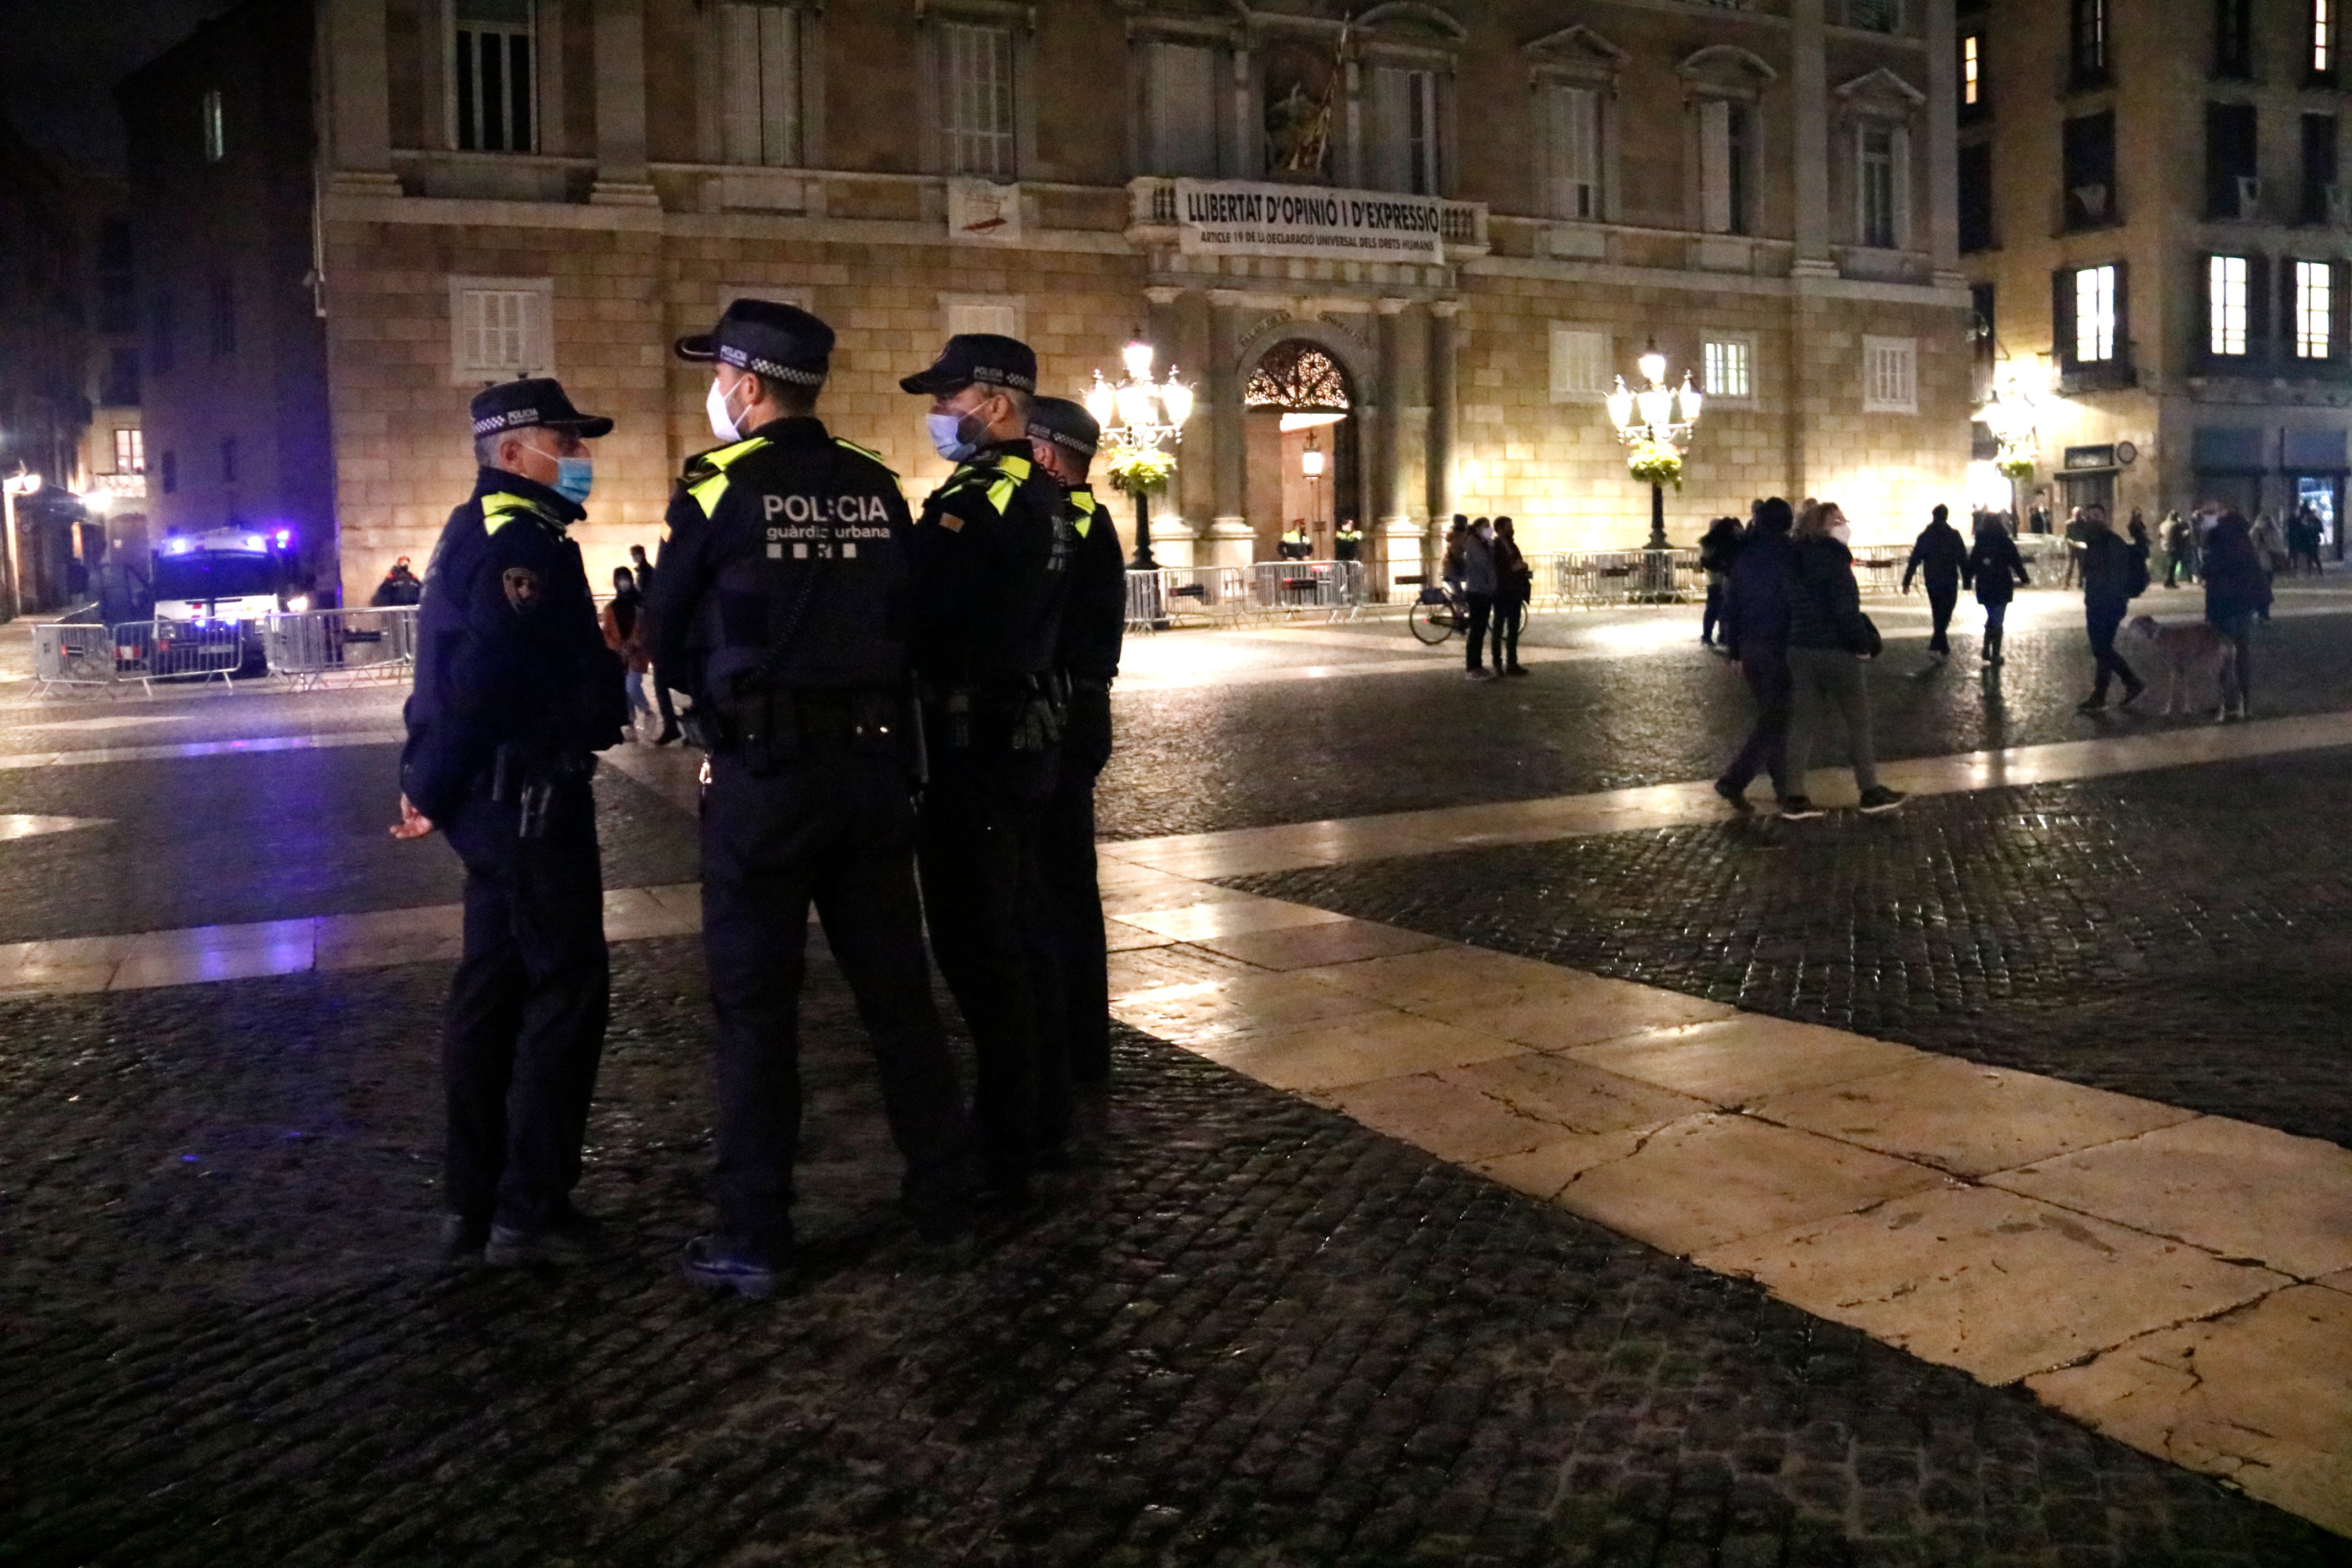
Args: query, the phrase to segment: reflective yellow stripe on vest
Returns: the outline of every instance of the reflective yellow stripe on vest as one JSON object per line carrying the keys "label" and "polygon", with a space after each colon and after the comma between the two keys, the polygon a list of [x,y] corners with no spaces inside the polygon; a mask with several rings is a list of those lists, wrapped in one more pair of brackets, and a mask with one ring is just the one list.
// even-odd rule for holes
{"label": "reflective yellow stripe on vest", "polygon": [[1087,537],[1091,523],[1097,510],[1097,501],[1089,489],[1080,489],[1071,491],[1068,498],[1078,515],[1073,526],[1077,536],[1082,539]]}
{"label": "reflective yellow stripe on vest", "polygon": [[1033,471],[1032,463],[1027,459],[1013,456],[1000,458],[997,466],[999,476],[988,488],[987,495],[992,505],[1001,515],[1004,513],[1019,486],[1028,479]]}
{"label": "reflective yellow stripe on vest", "polygon": [[833,438],[836,446],[868,458],[895,475],[895,470],[889,470],[887,463],[877,451],[837,436]]}
{"label": "reflective yellow stripe on vest", "polygon": [[709,518],[713,515],[730,483],[725,470],[737,461],[767,445],[765,437],[755,437],[704,454],[698,461],[709,465],[716,471],[688,486],[688,492]]}
{"label": "reflective yellow stripe on vest", "polygon": [[493,492],[481,498],[480,503],[486,534],[492,535],[519,514],[536,518],[560,533],[563,531],[563,522],[550,515],[540,506],[527,498],[509,492]]}

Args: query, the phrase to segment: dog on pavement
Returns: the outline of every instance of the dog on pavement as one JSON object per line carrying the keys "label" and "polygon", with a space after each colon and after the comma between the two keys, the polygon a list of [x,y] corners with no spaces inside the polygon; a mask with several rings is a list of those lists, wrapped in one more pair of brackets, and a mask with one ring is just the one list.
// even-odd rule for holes
{"label": "dog on pavement", "polygon": [[2168,676],[2165,713],[2169,716],[2179,710],[2184,685],[2191,675],[2213,679],[2218,692],[2219,719],[2229,718],[2230,689],[2235,675],[2233,645],[2219,629],[2204,622],[2164,625],[2143,614],[2129,620],[2124,633],[2150,650],[2160,671]]}

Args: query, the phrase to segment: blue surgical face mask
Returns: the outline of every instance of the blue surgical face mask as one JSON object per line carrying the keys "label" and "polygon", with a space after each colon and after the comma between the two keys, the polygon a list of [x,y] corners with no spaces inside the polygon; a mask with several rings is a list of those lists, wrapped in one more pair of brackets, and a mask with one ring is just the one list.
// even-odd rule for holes
{"label": "blue surgical face mask", "polygon": [[965,416],[950,412],[933,412],[926,417],[930,439],[939,454],[949,460],[960,462],[972,456],[977,451],[977,443],[964,438]]}
{"label": "blue surgical face mask", "polygon": [[587,458],[561,457],[556,459],[557,474],[552,489],[577,505],[584,505],[591,493],[593,486],[593,460]]}

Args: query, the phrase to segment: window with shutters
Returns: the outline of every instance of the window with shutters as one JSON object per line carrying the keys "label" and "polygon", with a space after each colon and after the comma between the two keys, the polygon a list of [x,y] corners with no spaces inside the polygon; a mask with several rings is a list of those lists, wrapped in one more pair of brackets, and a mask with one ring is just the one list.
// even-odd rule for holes
{"label": "window with shutters", "polygon": [[2253,218],[2259,215],[2257,121],[2254,104],[2210,102],[2206,106],[2205,181],[2207,218],[2223,219]]}
{"label": "window with shutters", "polygon": [[1025,339],[1024,306],[1018,298],[1003,296],[943,294],[940,297],[946,332],[949,336],[977,333],[987,333]]}
{"label": "window with shutters", "polygon": [[800,14],[793,8],[773,5],[724,4],[718,7],[722,115],[722,157],[730,164],[793,166],[802,163],[801,124]]}
{"label": "window with shutters", "polygon": [[1607,328],[1555,322],[1550,329],[1550,400],[1555,403],[1580,401],[1607,394],[1612,384],[1610,365],[1612,339]]}
{"label": "window with shutters", "polygon": [[213,357],[219,358],[234,354],[237,347],[237,323],[236,302],[233,282],[226,275],[212,278],[210,284],[210,347]]}
{"label": "window with shutters", "polygon": [[1698,156],[1700,223],[1708,233],[1746,233],[1749,112],[1744,105],[1720,99],[1706,99],[1698,103]]}
{"label": "window with shutters", "polygon": [[2333,356],[2334,291],[2331,265],[2326,262],[2297,260],[2293,265],[2293,339],[2294,358],[2305,360],[2325,360]]}
{"label": "window with shutters", "polygon": [[2214,43],[2212,73],[2216,78],[2242,79],[2251,77],[2252,66],[2252,0],[2214,0]]}
{"label": "window with shutters", "polygon": [[138,427],[117,426],[113,432],[115,472],[125,474],[140,474],[145,471],[143,447],[143,431]]}
{"label": "window with shutters", "polygon": [[218,163],[226,158],[225,116],[223,92],[218,89],[209,89],[202,96],[200,109],[203,153],[206,162]]}
{"label": "window with shutters", "polygon": [[1857,241],[1865,247],[1895,248],[1904,242],[1905,216],[1903,213],[1905,133],[1900,127],[1865,122],[1858,128],[1856,148],[1857,208]]}
{"label": "window with shutters", "polygon": [[452,383],[472,385],[554,373],[551,324],[552,281],[549,279],[453,277],[449,279],[452,330]]}
{"label": "window with shutters", "polygon": [[2077,269],[2072,275],[2073,334],[2072,358],[2075,363],[2095,364],[2115,361],[2118,339],[2117,267],[2111,265]]}
{"label": "window with shutters", "polygon": [[2243,356],[2249,353],[2249,258],[2216,255],[2207,258],[2208,352],[2217,356]]}
{"label": "window with shutters", "polygon": [[1438,195],[1440,175],[1437,72],[1429,69],[1381,66],[1371,71],[1373,143],[1370,161],[1374,188],[1416,195]]}
{"label": "window with shutters", "polygon": [[1916,339],[1867,336],[1864,337],[1864,412],[1870,413],[1916,414]]}
{"label": "window with shutters", "polygon": [[2071,231],[2105,226],[2120,221],[2120,202],[2116,185],[2115,119],[2111,111],[2066,119],[2062,131],[2064,226]]}
{"label": "window with shutters", "polygon": [[160,478],[162,490],[167,494],[175,493],[177,489],[177,466],[175,450],[167,448],[161,455]]}
{"label": "window with shutters", "polygon": [[2298,220],[2305,224],[2341,223],[2347,215],[2345,198],[2338,184],[2338,118],[2331,113],[2305,113],[2301,118],[2301,183],[2298,205]]}
{"label": "window with shutters", "polygon": [[537,147],[535,27],[535,0],[451,0],[450,132],[454,147],[469,151],[529,153]]}
{"label": "window with shutters", "polygon": [[1601,93],[1591,87],[1551,85],[1542,90],[1551,173],[1548,205],[1551,216],[1596,221],[1602,216],[1601,181]]}
{"label": "window with shutters", "polygon": [[1010,27],[951,20],[939,25],[939,43],[945,96],[943,129],[945,173],[1008,179],[1017,174],[1013,95],[1013,37]]}
{"label": "window with shutters", "polygon": [[1146,165],[1149,172],[1161,175],[1213,177],[1220,171],[1220,53],[1213,46],[1160,41],[1147,45],[1146,115]]}
{"label": "window with shutters", "polygon": [[177,339],[176,305],[174,296],[163,292],[153,300],[151,309],[149,348],[149,362],[154,372],[169,374],[175,369]]}
{"label": "window with shutters", "polygon": [[1958,246],[1963,254],[1979,252],[1996,247],[1992,168],[1992,150],[1990,142],[1977,142],[1958,149]]}
{"label": "window with shutters", "polygon": [[1746,337],[1709,336],[1703,340],[1701,347],[1701,390],[1709,397],[1739,401],[1753,400],[1754,340]]}

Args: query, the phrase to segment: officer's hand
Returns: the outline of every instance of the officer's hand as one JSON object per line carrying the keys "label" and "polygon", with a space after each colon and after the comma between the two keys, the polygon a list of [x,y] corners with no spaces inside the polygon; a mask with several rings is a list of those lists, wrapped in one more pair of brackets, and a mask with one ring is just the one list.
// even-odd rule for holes
{"label": "officer's hand", "polygon": [[435,832],[435,823],[417,811],[404,792],[400,799],[401,820],[390,827],[390,835],[397,840],[407,841],[424,838]]}

